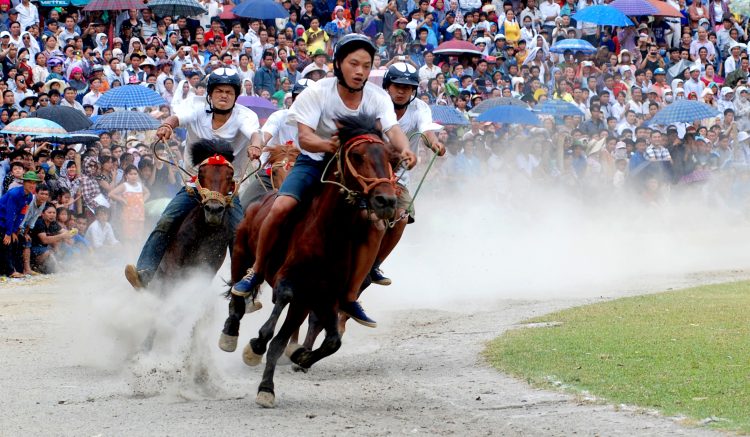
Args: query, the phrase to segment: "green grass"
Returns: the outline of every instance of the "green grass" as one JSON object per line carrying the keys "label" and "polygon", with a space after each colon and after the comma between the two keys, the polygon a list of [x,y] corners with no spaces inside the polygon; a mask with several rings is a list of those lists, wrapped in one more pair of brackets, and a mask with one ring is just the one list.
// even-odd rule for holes
{"label": "green grass", "polygon": [[485,352],[486,358],[496,368],[544,388],[558,387],[562,383],[564,388],[575,391],[587,391],[597,397],[616,404],[623,403],[657,410],[666,415],[683,415],[696,421],[711,417],[720,418],[710,426],[750,433],[750,282],[738,282],[622,299],[565,310],[533,319],[528,322],[561,322],[561,325],[512,330],[491,342]]}

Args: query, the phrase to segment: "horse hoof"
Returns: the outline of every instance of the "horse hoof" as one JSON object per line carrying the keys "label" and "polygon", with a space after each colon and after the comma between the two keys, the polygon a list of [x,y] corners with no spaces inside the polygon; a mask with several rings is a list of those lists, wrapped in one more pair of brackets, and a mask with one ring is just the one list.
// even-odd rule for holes
{"label": "horse hoof", "polygon": [[249,314],[259,310],[262,309],[263,306],[261,302],[257,300],[246,300],[245,304],[245,314]]}
{"label": "horse hoof", "polygon": [[287,357],[291,359],[295,352],[299,350],[304,348],[303,346],[297,343],[291,342],[286,346],[285,350],[285,354]]}
{"label": "horse hoof", "polygon": [[263,391],[262,391],[257,393],[256,399],[256,403],[260,406],[264,408],[275,408],[275,394]]}
{"label": "horse hoof", "polygon": [[246,365],[251,366],[256,366],[260,364],[262,359],[262,355],[259,355],[254,352],[250,344],[245,346],[243,353],[243,361]]}
{"label": "horse hoof", "polygon": [[295,363],[293,363],[291,369],[295,372],[307,373],[309,370],[309,368],[306,368],[299,365]]}
{"label": "horse hoof", "polygon": [[230,336],[222,333],[219,340],[219,348],[226,352],[234,352],[236,349],[238,340],[238,336]]}

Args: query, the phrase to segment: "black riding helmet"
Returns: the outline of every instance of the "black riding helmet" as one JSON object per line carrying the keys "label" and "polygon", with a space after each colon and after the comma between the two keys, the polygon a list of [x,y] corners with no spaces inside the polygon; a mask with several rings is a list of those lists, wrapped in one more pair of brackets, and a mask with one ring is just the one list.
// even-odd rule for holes
{"label": "black riding helmet", "polygon": [[334,74],[338,79],[340,84],[352,92],[362,91],[367,82],[367,78],[361,88],[353,88],[348,85],[345,80],[339,63],[350,54],[360,49],[365,49],[373,61],[376,51],[376,47],[367,36],[360,34],[348,34],[341,38],[335,46],[333,63],[334,65]]}
{"label": "black riding helmet", "polygon": [[408,103],[402,105],[394,103],[394,107],[397,109],[402,109],[409,105],[416,97],[416,92],[419,85],[419,78],[417,69],[413,66],[405,62],[396,62],[389,67],[383,78],[383,88],[387,90],[391,84],[398,84],[411,86],[413,90],[412,96]]}
{"label": "black riding helmet", "polygon": [[211,94],[216,86],[221,85],[229,85],[233,87],[235,91],[235,103],[241,92],[241,78],[234,69],[226,68],[219,68],[213,71],[212,71],[207,80],[207,94],[206,99],[209,106],[208,113],[214,112],[218,114],[227,114],[233,110],[234,106],[226,110],[219,110],[214,108],[211,101]]}

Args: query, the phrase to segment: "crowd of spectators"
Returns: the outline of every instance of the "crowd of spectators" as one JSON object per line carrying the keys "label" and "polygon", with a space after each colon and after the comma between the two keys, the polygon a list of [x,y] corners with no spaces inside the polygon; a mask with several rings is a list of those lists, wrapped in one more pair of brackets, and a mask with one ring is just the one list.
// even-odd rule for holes
{"label": "crowd of spectators", "polygon": [[[429,177],[438,184],[487,175],[518,175],[524,182],[549,184],[579,193],[631,192],[657,203],[667,192],[689,187],[709,187],[725,202],[744,210],[750,190],[750,91],[748,87],[748,18],[735,13],[727,0],[667,0],[683,17],[637,16],[628,27],[599,26],[574,20],[573,15],[601,0],[505,0],[281,0],[289,18],[266,20],[232,17],[232,4],[200,0],[207,13],[193,17],[156,16],[150,9],[84,12],[78,7],[49,7],[27,0],[0,0],[1,127],[49,105],[69,106],[92,118],[115,109],[97,106],[101,94],[120,86],[145,86],[162,95],[167,105],[137,109],[162,120],[181,104],[205,104],[205,77],[217,67],[235,68],[242,79],[242,95],[259,97],[282,109],[291,105],[291,88],[301,77],[314,80],[333,75],[330,56],[335,42],[351,31],[368,35],[377,47],[371,78],[375,83],[389,64],[402,59],[418,67],[420,82],[416,97],[431,105],[454,106],[468,122],[468,126],[445,126],[440,135],[449,152]],[[102,132],[97,143],[70,145],[39,143],[29,136],[0,137],[0,229],[3,235],[0,274],[16,277],[51,271],[70,261],[106,251],[136,251],[152,220],[183,182],[173,167],[156,158],[149,146],[152,133]],[[584,116],[543,117],[543,126],[531,127],[476,122],[470,110],[485,100],[498,97],[511,98],[531,109],[549,99],[564,100],[578,107]],[[719,117],[660,127],[648,123],[658,111],[680,99],[698,100],[719,110]],[[578,52],[552,53],[549,48],[561,39],[585,39],[598,49],[593,55]],[[447,56],[434,53],[440,44],[453,40],[471,41],[481,52]],[[166,160],[181,160],[184,145],[177,142],[155,150]]]}

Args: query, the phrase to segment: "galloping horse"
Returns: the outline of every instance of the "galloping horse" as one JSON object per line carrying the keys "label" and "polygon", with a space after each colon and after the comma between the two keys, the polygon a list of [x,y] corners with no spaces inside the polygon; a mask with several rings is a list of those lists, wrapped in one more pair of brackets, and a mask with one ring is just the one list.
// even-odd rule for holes
{"label": "galloping horse", "polygon": [[268,153],[268,157],[266,164],[268,167],[265,174],[256,174],[258,179],[257,183],[251,183],[241,194],[240,198],[242,206],[246,207],[255,202],[260,200],[270,192],[274,191],[279,188],[294,164],[300,151],[292,144],[281,144],[273,146],[266,146],[263,153]]}
{"label": "galloping horse", "polygon": [[[299,207],[269,258],[267,280],[273,287],[274,308],[268,320],[260,329],[258,338],[252,339],[243,351],[243,359],[247,365],[258,365],[269,343],[265,369],[256,400],[262,407],[273,407],[275,401],[273,377],[277,361],[286,348],[291,360],[304,369],[337,351],[341,344],[337,321],[339,299],[343,297],[355,266],[353,262],[357,247],[366,240],[371,226],[378,226],[371,218],[390,219],[394,216],[397,196],[393,167],[398,163],[398,156],[391,146],[385,145],[374,116],[357,116],[338,119],[339,135],[342,146],[329,164],[336,162],[336,169],[327,169],[324,183],[310,204]],[[272,203],[271,196],[249,207],[237,234],[232,263],[232,280],[238,281],[252,264],[260,226]],[[318,350],[309,350],[295,344],[287,345],[309,313],[314,313],[327,335]],[[245,310],[245,298],[232,295],[229,314],[219,342],[224,351],[235,351],[240,322]],[[273,337],[276,324],[286,304],[290,304],[286,318],[278,334]]]}
{"label": "galloping horse", "polygon": [[191,145],[193,166],[198,169],[198,174],[187,188],[195,198],[195,206],[179,226],[167,249],[154,278],[166,282],[184,275],[186,269],[200,269],[215,274],[224,262],[227,248],[233,237],[229,223],[229,215],[226,210],[233,207],[232,202],[238,186],[233,179],[234,170],[232,164],[234,157],[231,144],[222,140],[201,140]]}

